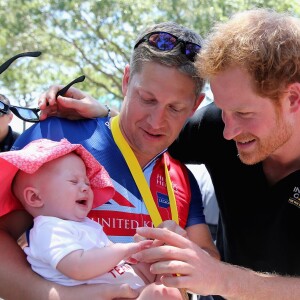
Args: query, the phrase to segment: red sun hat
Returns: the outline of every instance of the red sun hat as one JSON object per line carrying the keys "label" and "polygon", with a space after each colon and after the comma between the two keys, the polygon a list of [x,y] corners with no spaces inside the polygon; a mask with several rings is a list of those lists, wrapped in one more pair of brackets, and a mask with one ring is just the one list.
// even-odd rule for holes
{"label": "red sun hat", "polygon": [[94,196],[93,208],[97,207],[107,202],[114,195],[115,191],[108,173],[102,165],[80,144],[71,144],[67,139],[63,139],[59,142],[46,139],[39,139],[30,143],[20,150],[14,150],[0,153],[0,180],[1,184],[0,195],[0,216],[4,215],[14,210],[21,209],[25,209],[14,195],[11,189],[12,182],[17,172],[20,170],[29,174],[33,174],[42,166],[46,163],[69,153],[74,152],[81,157],[86,167],[87,174]]}

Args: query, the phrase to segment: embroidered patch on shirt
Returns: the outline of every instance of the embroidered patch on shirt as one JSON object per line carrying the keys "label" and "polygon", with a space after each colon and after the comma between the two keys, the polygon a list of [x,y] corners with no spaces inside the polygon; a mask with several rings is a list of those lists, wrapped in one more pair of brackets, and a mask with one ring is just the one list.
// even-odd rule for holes
{"label": "embroidered patch on shirt", "polygon": [[294,187],[293,191],[293,195],[289,198],[288,202],[291,204],[295,205],[296,207],[300,208],[300,188],[298,187]]}
{"label": "embroidered patch on shirt", "polygon": [[163,194],[158,192],[157,195],[158,203],[159,207],[166,208],[168,208],[170,205],[169,200],[167,195]]}

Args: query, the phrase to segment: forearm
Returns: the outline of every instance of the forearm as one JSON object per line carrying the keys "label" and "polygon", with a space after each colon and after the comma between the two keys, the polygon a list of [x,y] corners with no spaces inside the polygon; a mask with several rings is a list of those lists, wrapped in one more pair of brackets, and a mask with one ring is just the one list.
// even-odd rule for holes
{"label": "forearm", "polygon": [[27,262],[25,254],[17,244],[15,240],[4,231],[0,229],[0,262],[1,260],[0,269],[0,297],[7,299],[39,300],[44,299],[51,299],[55,300],[60,298],[55,295],[55,290],[48,282],[43,280],[31,270],[31,268]]}
{"label": "forearm", "polygon": [[24,253],[14,240],[4,231],[0,229],[0,286],[0,298],[7,300],[11,299],[16,300],[72,300],[93,299],[110,300],[121,297],[130,298],[135,298],[137,295],[136,291],[132,290],[128,285],[116,286],[110,284],[92,285],[82,285],[71,287],[62,286],[46,280],[34,273],[27,261]]}
{"label": "forearm", "polygon": [[88,250],[82,250],[74,251],[69,254],[62,259],[57,265],[57,269],[64,274],[69,277],[78,280],[87,280],[104,274],[108,272],[114,268],[118,263],[127,257],[127,252],[126,252],[123,244],[114,244],[108,247],[99,248],[95,248]]}
{"label": "forearm", "polygon": [[264,299],[281,300],[285,299],[292,300],[300,299],[300,278],[277,276],[273,274],[263,274],[254,272],[250,270],[233,266],[229,266],[227,274],[227,285],[222,295],[229,300],[262,300]]}
{"label": "forearm", "polygon": [[[68,287],[59,285],[48,281],[42,278],[34,272],[32,270],[26,259],[26,255],[16,242],[17,233],[21,228],[14,230],[11,227],[12,220],[16,221],[14,217],[20,217],[20,213],[15,213],[13,218],[3,217],[0,220],[0,297],[7,300],[11,299],[16,300],[22,299],[23,300],[63,300],[81,300],[86,297],[92,299],[102,299],[109,300],[114,298],[113,295],[120,296],[127,294],[129,298],[132,294],[136,296],[134,292],[125,286],[119,289],[112,290],[109,285],[82,285],[74,287]],[[23,220],[19,218],[19,228]]]}

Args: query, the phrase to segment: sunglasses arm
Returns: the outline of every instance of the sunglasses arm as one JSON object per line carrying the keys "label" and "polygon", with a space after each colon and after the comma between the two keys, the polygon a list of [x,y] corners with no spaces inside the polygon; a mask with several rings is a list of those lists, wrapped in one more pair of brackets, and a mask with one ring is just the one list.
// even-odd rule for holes
{"label": "sunglasses arm", "polygon": [[57,98],[59,96],[64,96],[64,95],[72,85],[79,82],[83,82],[85,79],[85,75],[83,75],[75,79],[71,82],[68,84],[63,88],[57,92],[56,97]]}
{"label": "sunglasses arm", "polygon": [[39,51],[35,51],[37,52],[29,52],[21,53],[17,55],[16,55],[8,60],[0,66],[0,74],[2,74],[11,64],[13,62],[17,59],[21,57],[37,57],[41,55],[41,52]]}

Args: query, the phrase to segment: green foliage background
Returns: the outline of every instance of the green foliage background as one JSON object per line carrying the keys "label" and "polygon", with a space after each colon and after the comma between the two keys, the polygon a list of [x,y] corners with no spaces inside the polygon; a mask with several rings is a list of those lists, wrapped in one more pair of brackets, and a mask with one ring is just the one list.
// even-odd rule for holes
{"label": "green foliage background", "polygon": [[86,81],[76,86],[87,91],[95,97],[106,99],[108,95],[117,102],[122,100],[121,87],[121,81],[124,67],[129,60],[131,50],[137,33],[146,26],[161,21],[171,20],[192,28],[205,37],[210,28],[215,21],[226,20],[232,13],[255,7],[264,7],[273,8],[279,11],[287,11],[300,17],[300,8],[298,0],[255,0],[251,1],[233,0],[150,0],[132,1],[101,0],[81,1],[59,0],[13,0],[0,0],[0,63],[18,53],[28,51],[42,51],[43,55],[38,58],[21,58],[12,64],[8,71],[2,74],[0,80],[0,88],[21,105],[32,106],[37,95],[54,83],[65,84],[82,74],[86,75]]}

